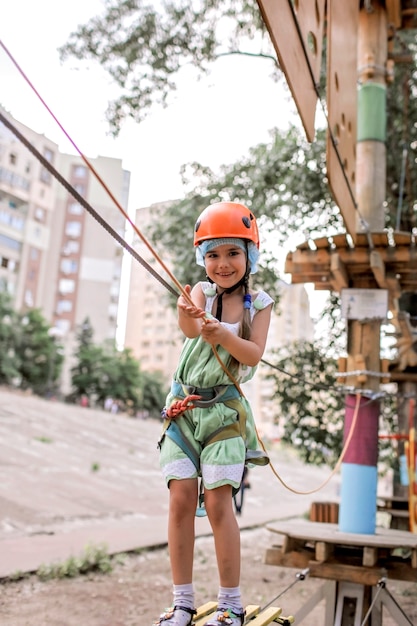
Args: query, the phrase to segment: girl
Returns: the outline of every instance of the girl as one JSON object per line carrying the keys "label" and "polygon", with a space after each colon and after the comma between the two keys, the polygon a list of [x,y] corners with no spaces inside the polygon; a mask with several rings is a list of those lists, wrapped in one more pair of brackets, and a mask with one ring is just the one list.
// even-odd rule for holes
{"label": "girl", "polygon": [[253,292],[249,286],[249,275],[256,272],[259,253],[259,236],[255,217],[245,205],[229,202],[212,204],[202,212],[195,226],[196,262],[206,268],[207,282],[198,282],[191,291],[189,284],[184,288],[191,297],[192,304],[181,294],[177,303],[179,325],[186,338],[166,405],[164,431],[160,444],[160,462],[170,493],[168,532],[169,553],[173,580],[173,607],[161,615],[155,624],[162,626],[191,626],[195,612],[192,578],[195,534],[194,523],[198,500],[198,476],[204,486],[204,505],[213,533],[219,576],[218,609],[214,617],[209,619],[205,626],[218,626],[223,623],[233,626],[242,626],[244,619],[240,589],[240,534],[232,503],[232,490],[238,490],[242,479],[245,463],[266,464],[269,458],[259,450],[254,420],[249,403],[241,393],[240,384],[252,378],[264,351],[273,301],[264,291]]}

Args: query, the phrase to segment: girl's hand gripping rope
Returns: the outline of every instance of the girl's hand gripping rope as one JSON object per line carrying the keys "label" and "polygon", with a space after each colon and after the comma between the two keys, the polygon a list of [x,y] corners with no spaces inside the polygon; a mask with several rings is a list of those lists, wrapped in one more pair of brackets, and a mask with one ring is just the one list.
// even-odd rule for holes
{"label": "girl's hand gripping rope", "polygon": [[200,395],[188,395],[182,400],[178,400],[173,403],[170,407],[164,408],[162,412],[162,416],[166,419],[174,419],[178,417],[183,413],[188,410],[195,408],[193,401],[202,399]]}

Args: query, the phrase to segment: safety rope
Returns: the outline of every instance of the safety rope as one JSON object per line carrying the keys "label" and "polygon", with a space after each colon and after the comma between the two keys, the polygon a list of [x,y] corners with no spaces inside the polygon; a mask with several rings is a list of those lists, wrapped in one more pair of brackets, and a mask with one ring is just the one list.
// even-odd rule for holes
{"label": "safety rope", "polygon": [[270,606],[289,591],[292,587],[298,583],[298,582],[305,581],[311,571],[307,568],[295,574],[295,580],[291,583],[281,592],[271,599],[272,600],[262,607],[262,611]]}
{"label": "safety rope", "polygon": [[381,578],[377,584],[377,590],[372,599],[372,601],[367,612],[366,613],[360,626],[365,626],[368,620],[372,613],[374,607],[379,596],[383,590],[388,595],[390,599],[402,616],[407,622],[410,626],[413,626],[413,622],[409,619],[402,609],[393,595],[389,591],[386,587],[386,578]]}
{"label": "safety rope", "polygon": [[[346,454],[353,436],[359,414],[360,402],[362,395],[359,393],[356,394],[356,402],[352,421],[348,435],[338,460],[327,478],[317,487],[313,489],[305,491],[299,491],[289,486],[279,475],[271,460],[270,463],[271,469],[278,480],[286,489],[298,495],[309,495],[318,492],[325,486],[326,486],[338,470]],[[263,441],[259,439],[261,446],[266,453],[266,450]]]}

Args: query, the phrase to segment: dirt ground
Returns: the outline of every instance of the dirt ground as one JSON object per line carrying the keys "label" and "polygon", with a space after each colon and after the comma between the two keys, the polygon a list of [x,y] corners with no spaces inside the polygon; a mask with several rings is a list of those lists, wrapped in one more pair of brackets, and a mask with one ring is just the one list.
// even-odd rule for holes
{"label": "dirt ground", "polygon": [[[34,576],[18,582],[8,582],[0,585],[0,622],[2,626],[140,626],[146,624],[150,626],[162,610],[171,603],[171,583],[167,548],[162,549],[124,556],[123,562],[117,564],[110,574],[92,574],[71,579],[53,580],[44,583]],[[252,604],[280,606],[284,616],[296,613],[322,584],[320,580],[307,577],[303,582],[297,578],[298,570],[267,565],[263,563],[265,550],[271,545],[271,533],[263,528],[242,531],[242,571],[241,586],[245,605]],[[217,574],[211,537],[203,537],[196,540],[194,575],[197,607],[216,598],[217,588]],[[409,618],[411,624],[417,625],[417,584],[392,581],[386,587]],[[311,626],[324,626],[324,602],[321,602],[303,623],[307,623]],[[384,610],[383,626],[394,626],[396,622]]]}

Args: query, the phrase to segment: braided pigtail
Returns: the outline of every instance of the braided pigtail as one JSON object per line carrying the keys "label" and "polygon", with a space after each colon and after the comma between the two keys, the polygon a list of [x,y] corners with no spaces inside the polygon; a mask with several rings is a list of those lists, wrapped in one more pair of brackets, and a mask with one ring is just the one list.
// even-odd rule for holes
{"label": "braided pigtail", "polygon": [[[251,324],[251,316],[250,312],[252,299],[250,292],[249,285],[249,272],[247,272],[245,276],[243,284],[244,290],[243,303],[243,307],[244,307],[242,320],[240,324],[239,329],[238,336],[244,339],[250,339],[252,322]],[[229,362],[229,366],[232,371],[237,372],[240,365],[240,363],[238,360],[231,356]]]}
{"label": "braided pigtail", "polygon": [[249,339],[251,334],[251,328],[252,324],[251,321],[251,316],[250,312],[252,299],[250,292],[249,285],[249,274],[246,274],[245,278],[244,287],[244,294],[243,299],[244,307],[243,316],[239,331],[239,336],[245,339]]}

